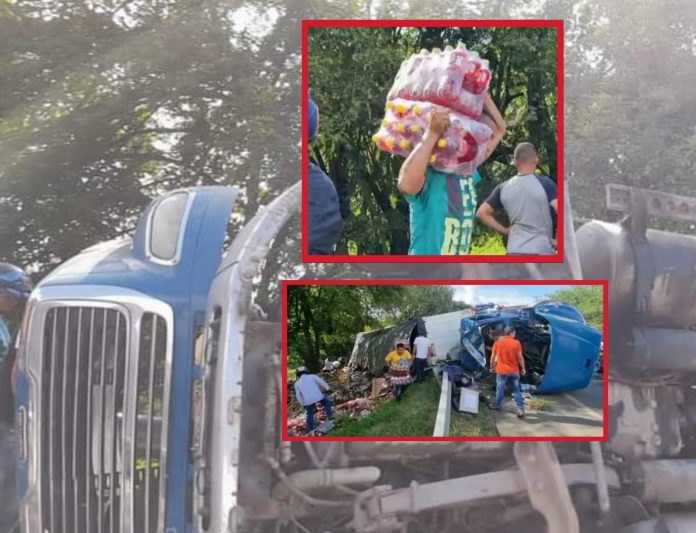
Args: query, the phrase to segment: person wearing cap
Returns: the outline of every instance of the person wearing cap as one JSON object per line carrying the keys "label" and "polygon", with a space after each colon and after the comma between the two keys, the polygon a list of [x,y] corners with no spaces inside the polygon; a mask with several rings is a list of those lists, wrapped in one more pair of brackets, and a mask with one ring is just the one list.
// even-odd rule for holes
{"label": "person wearing cap", "polygon": [[12,264],[0,262],[0,375],[2,379],[0,386],[0,413],[3,420],[11,418],[13,400],[12,399],[11,379],[14,363],[13,336],[6,322],[7,315],[19,313],[22,305],[30,295],[32,288],[31,280],[22,269]]}
{"label": "person wearing cap", "polygon": [[[477,169],[472,176],[461,176],[436,170],[430,165],[437,142],[450,124],[449,110],[442,108],[432,112],[428,128],[422,140],[407,157],[400,169],[397,187],[409,203],[410,211],[410,255],[464,255],[470,253],[477,198],[476,186],[482,178]],[[479,120],[492,128],[492,136],[487,148],[486,159],[491,155],[503,137],[506,129],[506,123],[491,97],[487,94],[484,106],[484,112]]]}
{"label": "person wearing cap", "polygon": [[411,382],[410,373],[410,369],[413,363],[410,352],[405,348],[405,344],[401,342],[397,342],[395,349],[386,356],[385,361],[389,368],[390,380],[395,389],[395,396],[397,401],[400,401],[404,392]]}
{"label": "person wearing cap", "polygon": [[16,353],[14,347],[13,336],[6,322],[8,315],[18,315],[21,311],[22,306],[31,293],[32,287],[30,279],[21,268],[8,263],[0,263],[0,427],[0,531],[10,531],[19,520],[17,494],[15,487],[16,465],[14,458],[16,443],[11,431],[14,423],[13,371]]}
{"label": "person wearing cap", "polygon": [[296,399],[306,409],[306,416],[307,434],[314,430],[314,418],[316,410],[316,404],[321,403],[324,409],[327,419],[332,419],[332,400],[324,393],[330,389],[329,385],[322,379],[318,376],[310,373],[306,367],[299,367],[296,371],[296,379],[294,384],[294,388]]}
{"label": "person wearing cap", "polygon": [[504,336],[500,337],[493,345],[490,363],[490,369],[492,373],[496,373],[496,396],[494,405],[489,405],[490,409],[499,410],[504,402],[505,389],[508,384],[512,385],[517,411],[517,417],[524,418],[524,402],[521,391],[520,382],[520,376],[526,373],[525,365],[521,343],[515,339],[515,329],[509,325],[504,328]]}
{"label": "person wearing cap", "polygon": [[[316,164],[309,162],[308,177],[308,245],[310,255],[326,255],[332,253],[340,235],[342,223],[337,191],[332,181]],[[319,115],[318,108],[312,97],[308,95],[308,136],[310,142],[316,138],[319,125]]]}
{"label": "person wearing cap", "polygon": [[[557,186],[549,177],[535,173],[539,160],[536,148],[530,142],[524,142],[517,145],[514,152],[514,163],[519,173],[509,180],[498,185],[478,209],[477,216],[484,224],[507,237],[507,255],[546,255],[554,253],[554,230],[557,207]],[[509,226],[502,225],[494,216],[495,209],[502,209],[506,212],[510,222]]]}

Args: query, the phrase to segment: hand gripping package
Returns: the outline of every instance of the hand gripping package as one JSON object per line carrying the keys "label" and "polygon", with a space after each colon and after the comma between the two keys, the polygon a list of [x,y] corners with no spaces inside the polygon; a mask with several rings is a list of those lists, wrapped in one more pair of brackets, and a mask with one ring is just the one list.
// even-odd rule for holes
{"label": "hand gripping package", "polygon": [[486,61],[479,58],[475,52],[469,52],[461,44],[455,49],[448,47],[443,52],[435,48],[431,54],[424,50],[412,56],[403,62],[388,96],[385,116],[380,129],[373,137],[380,149],[406,157],[421,140],[428,126],[431,113],[439,107],[447,107],[450,111],[451,125],[440,138],[431,157],[430,165],[439,170],[460,175],[471,175],[479,164],[483,162],[492,132],[488,126],[475,120],[480,116],[490,80],[490,73]]}

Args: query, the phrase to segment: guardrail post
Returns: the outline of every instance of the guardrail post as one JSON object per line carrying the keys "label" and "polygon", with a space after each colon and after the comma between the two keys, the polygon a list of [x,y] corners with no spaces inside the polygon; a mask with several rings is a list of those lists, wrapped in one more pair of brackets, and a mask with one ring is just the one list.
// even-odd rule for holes
{"label": "guardrail post", "polygon": [[449,436],[450,425],[451,405],[452,384],[447,373],[442,371],[441,390],[437,415],[434,428],[433,437],[445,437]]}

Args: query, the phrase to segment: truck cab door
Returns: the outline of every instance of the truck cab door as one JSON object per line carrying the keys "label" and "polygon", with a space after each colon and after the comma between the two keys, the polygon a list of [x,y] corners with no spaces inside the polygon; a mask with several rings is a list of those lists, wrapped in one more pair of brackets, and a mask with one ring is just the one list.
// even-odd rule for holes
{"label": "truck cab door", "polygon": [[[259,457],[280,461],[281,391],[280,335],[282,330],[280,316],[269,317],[255,302],[255,298],[269,287],[253,285],[261,280],[261,268],[267,261],[277,235],[300,210],[301,184],[298,182],[265,207],[243,228],[226,253],[210,289],[206,314],[205,355],[202,376],[194,385],[194,440],[193,444],[195,465],[193,502],[195,531],[238,531],[250,509],[254,509],[254,516],[258,518],[263,506],[270,500],[271,470]],[[278,280],[264,282],[279,293]]]}
{"label": "truck cab door", "polygon": [[541,393],[555,393],[585,388],[590,382],[595,371],[595,366],[600,353],[601,333],[593,328],[579,321],[555,312],[550,308],[540,305],[533,309],[535,313],[547,321],[550,327],[551,341],[546,367],[542,381],[537,390]]}

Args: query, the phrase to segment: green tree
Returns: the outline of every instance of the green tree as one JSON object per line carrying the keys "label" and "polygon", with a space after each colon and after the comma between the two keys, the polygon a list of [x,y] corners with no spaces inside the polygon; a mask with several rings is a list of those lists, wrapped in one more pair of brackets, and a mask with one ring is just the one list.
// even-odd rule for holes
{"label": "green tree", "polygon": [[[542,28],[311,28],[309,40],[309,72],[310,86],[320,107],[320,134],[310,153],[335,181],[345,222],[343,237],[336,250],[341,253],[372,254],[406,254],[408,249],[408,204],[396,188],[398,172],[403,159],[380,152],[371,140],[383,116],[386,96],[403,59],[422,48],[441,47],[462,41],[488,59],[493,75],[490,91],[509,123],[509,130],[503,142],[482,169],[485,179],[479,190],[480,199],[485,198],[495,185],[515,174],[510,162],[514,145],[523,140],[531,140],[539,147],[543,162],[540,169],[553,177],[557,174],[556,31]],[[486,229],[477,225],[475,239]]]}
{"label": "green tree", "polygon": [[407,319],[449,312],[464,308],[462,303],[453,301],[453,287],[440,285],[293,285],[288,287],[287,319],[288,353],[291,365],[304,364],[314,371],[319,369],[323,358],[349,357],[357,333],[394,325]]}
{"label": "green tree", "polygon": [[458,304],[454,302],[453,297],[454,291],[452,287],[444,285],[404,285],[404,295],[398,302],[394,302],[393,313],[390,313],[390,323],[394,324],[410,318],[426,316],[450,312],[461,308]]}
{"label": "green tree", "polygon": [[587,285],[579,285],[566,289],[559,289],[547,297],[548,299],[565,303],[575,306],[583,315],[588,323],[601,331],[603,326],[604,306],[603,286]]}

